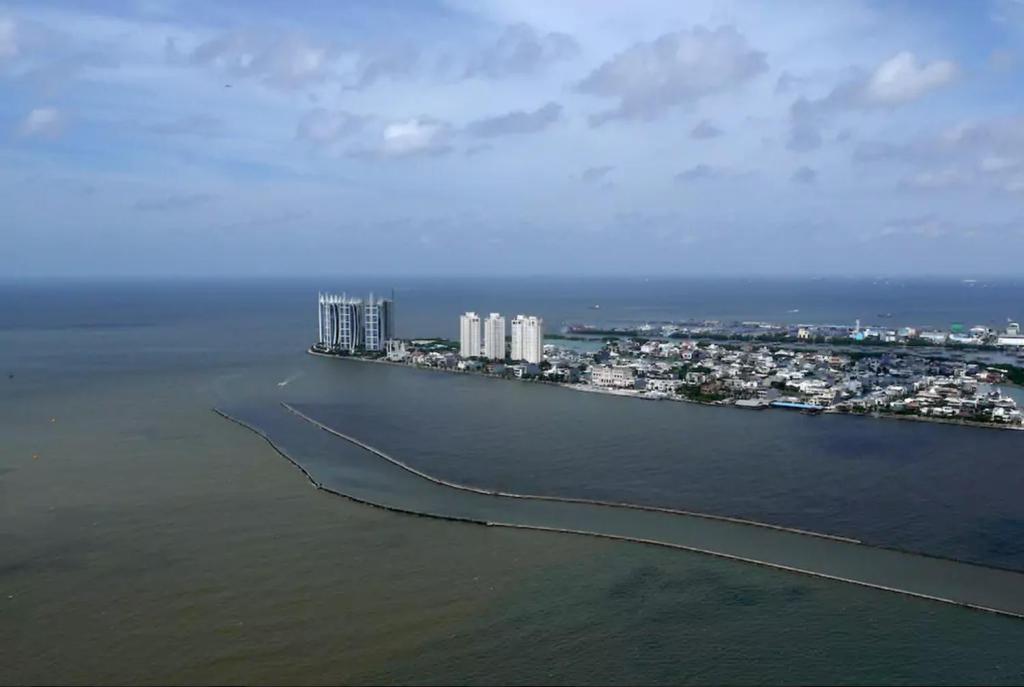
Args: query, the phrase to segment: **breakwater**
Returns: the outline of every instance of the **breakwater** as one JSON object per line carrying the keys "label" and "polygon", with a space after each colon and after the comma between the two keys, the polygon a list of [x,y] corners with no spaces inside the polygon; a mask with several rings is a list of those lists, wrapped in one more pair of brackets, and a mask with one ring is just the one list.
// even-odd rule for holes
{"label": "breakwater", "polygon": [[314,418],[309,410],[267,404],[255,407],[217,411],[263,436],[272,446],[301,469],[318,488],[371,505],[401,512],[488,525],[586,535],[678,549],[1014,617],[1024,617],[1024,574],[864,545],[857,541],[752,522],[682,511],[594,501],[504,493],[452,483],[415,469],[373,447]]}
{"label": "breakwater", "polygon": [[525,499],[566,503],[574,503],[603,506],[703,518],[776,530],[852,543],[861,543],[855,539],[800,529],[752,521],[743,519],[684,510],[601,500],[545,495],[537,495],[484,489],[450,481],[425,473],[350,435],[341,432],[313,418],[287,403],[281,403],[282,407],[322,430],[347,441],[383,459],[404,470],[438,485],[462,491],[514,499]]}

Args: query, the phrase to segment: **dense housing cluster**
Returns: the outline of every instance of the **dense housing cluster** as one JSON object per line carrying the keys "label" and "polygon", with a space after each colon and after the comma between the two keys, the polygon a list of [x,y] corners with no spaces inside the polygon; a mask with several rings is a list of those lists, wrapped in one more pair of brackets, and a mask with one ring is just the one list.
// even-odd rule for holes
{"label": "dense housing cluster", "polygon": [[[461,315],[459,341],[439,339],[400,340],[393,337],[393,301],[386,299],[361,300],[321,293],[318,303],[318,341],[310,349],[316,353],[346,355],[428,368],[557,383],[578,389],[646,398],[691,401],[753,409],[780,408],[809,412],[876,414],[1024,428],[1021,411],[1013,397],[1002,394],[998,385],[1008,382],[1024,383],[1024,369],[1011,365],[996,365],[920,355],[909,344],[897,349],[874,349],[816,341],[825,335],[842,343],[906,336],[927,336],[929,332],[902,332],[862,328],[859,322],[851,329],[798,326],[791,332],[783,326],[741,322],[726,328],[709,322],[641,328],[646,336],[622,336],[618,329],[612,337],[576,339],[584,346],[544,344],[542,318],[520,314],[511,321],[511,337],[506,337],[506,318],[495,312],[483,320],[473,311]],[[975,328],[965,335],[989,342],[1017,339],[1020,328],[1012,322],[1002,333]],[[795,343],[765,338],[777,326],[783,338],[793,335]],[[594,334],[594,328],[569,330]],[[555,335],[555,341],[573,338]]]}
{"label": "dense housing cluster", "polygon": [[594,362],[583,379],[592,386],[630,391],[647,396],[680,396],[691,399],[753,408],[778,407],[815,411],[867,413],[874,412],[1021,425],[1021,414],[1014,399],[1001,393],[996,385],[1006,382],[1007,371],[978,363],[931,359],[909,354],[885,353],[875,355],[799,350],[748,344],[731,347],[710,342],[684,341],[644,341],[630,339],[607,342],[593,357]]}
{"label": "dense housing cluster", "polygon": [[862,326],[859,320],[854,325],[784,324],[757,321],[725,322],[714,320],[700,320],[672,323],[648,324],[632,327],[602,328],[590,325],[573,325],[568,328],[569,334],[641,337],[658,337],[674,339],[703,338],[733,340],[812,342],[837,344],[890,344],[914,346],[990,347],[1024,351],[1024,336],[1018,323],[1011,322],[999,327],[976,325],[969,328],[962,324],[954,323],[947,329],[901,326],[897,327],[874,325]]}

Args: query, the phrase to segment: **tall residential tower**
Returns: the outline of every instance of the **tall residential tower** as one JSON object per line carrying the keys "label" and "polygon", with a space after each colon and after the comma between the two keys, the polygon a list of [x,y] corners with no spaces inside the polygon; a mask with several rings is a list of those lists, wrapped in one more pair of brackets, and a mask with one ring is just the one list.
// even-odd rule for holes
{"label": "tall residential tower", "polygon": [[318,300],[318,348],[327,351],[353,353],[359,349],[370,351],[383,351],[388,340],[394,338],[394,318],[393,301],[389,299],[376,299],[371,295],[367,302],[342,295],[320,293]]}
{"label": "tall residential tower", "polygon": [[319,294],[319,344],[325,349],[352,353],[363,344],[363,325],[361,313],[362,303],[360,299],[349,298],[345,295],[327,294]]}
{"label": "tall residential tower", "polygon": [[481,355],[481,322],[479,316],[473,312],[467,312],[460,317],[460,356],[464,358],[477,357]]}
{"label": "tall residential tower", "polygon": [[515,360],[522,360],[531,363],[539,364],[543,359],[543,319],[535,316],[528,316],[520,314],[513,319],[511,325],[511,358]]}
{"label": "tall residential tower", "polygon": [[364,346],[366,351],[383,351],[388,340],[394,338],[393,315],[393,300],[383,298],[375,299],[372,293],[363,307]]}
{"label": "tall residential tower", "polygon": [[484,356],[489,359],[496,360],[504,360],[506,356],[506,329],[505,318],[498,313],[491,313],[486,319],[484,323]]}

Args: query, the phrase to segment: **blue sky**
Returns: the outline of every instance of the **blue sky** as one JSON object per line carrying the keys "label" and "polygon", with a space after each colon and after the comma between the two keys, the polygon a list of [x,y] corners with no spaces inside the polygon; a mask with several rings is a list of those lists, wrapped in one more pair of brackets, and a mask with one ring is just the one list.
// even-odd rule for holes
{"label": "blue sky", "polygon": [[538,274],[878,274],[1019,275],[1024,254],[1024,2],[1020,0],[941,2],[662,2],[463,0],[424,2],[7,2],[0,1],[0,275]]}

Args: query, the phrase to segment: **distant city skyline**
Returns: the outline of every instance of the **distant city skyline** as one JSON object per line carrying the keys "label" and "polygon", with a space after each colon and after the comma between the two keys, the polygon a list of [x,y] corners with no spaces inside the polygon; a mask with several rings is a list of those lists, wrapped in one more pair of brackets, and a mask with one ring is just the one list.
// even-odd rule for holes
{"label": "distant city skyline", "polygon": [[189,0],[106,3],[13,0],[0,6],[0,197],[4,221],[0,276],[274,276],[347,272],[413,275],[944,275],[980,278],[1021,273],[1024,235],[1024,3],[1014,0],[928,2],[841,0],[826,3],[741,1],[539,2],[440,0],[413,2],[202,3]]}

